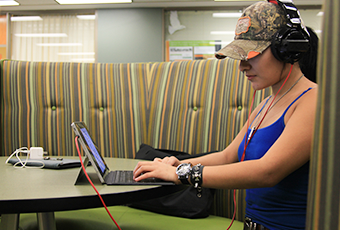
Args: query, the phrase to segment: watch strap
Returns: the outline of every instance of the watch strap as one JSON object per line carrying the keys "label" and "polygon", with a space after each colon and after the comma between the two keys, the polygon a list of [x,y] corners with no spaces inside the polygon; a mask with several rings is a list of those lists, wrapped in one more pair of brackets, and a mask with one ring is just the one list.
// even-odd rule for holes
{"label": "watch strap", "polygon": [[188,179],[188,175],[187,177],[179,177],[179,181],[180,180],[182,184],[186,184],[186,185],[190,184]]}

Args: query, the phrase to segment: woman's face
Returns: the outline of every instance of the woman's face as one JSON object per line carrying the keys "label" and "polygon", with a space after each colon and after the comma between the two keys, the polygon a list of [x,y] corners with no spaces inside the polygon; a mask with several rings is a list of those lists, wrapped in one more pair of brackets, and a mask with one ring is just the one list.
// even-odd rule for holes
{"label": "woman's face", "polygon": [[253,88],[256,90],[260,90],[277,84],[284,80],[288,73],[287,68],[285,69],[286,64],[276,59],[273,55],[270,48],[267,48],[264,52],[251,59],[247,61],[241,61],[239,67],[240,71],[244,71],[246,76],[251,83]]}

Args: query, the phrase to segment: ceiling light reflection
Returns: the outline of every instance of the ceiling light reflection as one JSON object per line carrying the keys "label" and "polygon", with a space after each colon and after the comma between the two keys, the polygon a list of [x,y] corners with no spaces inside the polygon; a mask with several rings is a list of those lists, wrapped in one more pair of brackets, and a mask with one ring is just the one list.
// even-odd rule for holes
{"label": "ceiling light reflection", "polygon": [[11,21],[37,21],[44,20],[39,16],[13,16],[12,18],[11,16]]}
{"label": "ceiling light reflection", "polygon": [[58,53],[58,55],[68,56],[77,55],[95,55],[95,52],[73,52],[75,53],[71,52],[66,52],[68,53],[64,52],[66,53]]}
{"label": "ceiling light reflection", "polygon": [[65,46],[82,46],[82,43],[37,43],[37,46],[43,46],[48,47],[48,46],[52,47]]}
{"label": "ceiling light reflection", "polygon": [[0,6],[18,6],[19,4],[19,3],[13,0],[2,0],[4,1],[0,1]]}
{"label": "ceiling light reflection", "polygon": [[103,4],[120,3],[130,3],[133,1],[131,0],[55,0],[60,4]]}
{"label": "ceiling light reflection", "polygon": [[36,38],[45,37],[67,37],[67,34],[63,33],[30,33],[32,34],[29,33],[25,34],[14,34],[15,36],[20,37],[38,37]]}
{"label": "ceiling light reflection", "polygon": [[95,20],[96,16],[94,15],[77,15],[77,18],[83,20]]}
{"label": "ceiling light reflection", "polygon": [[233,12],[229,13],[213,13],[213,17],[218,18],[237,18],[241,17],[242,13],[243,12]]}

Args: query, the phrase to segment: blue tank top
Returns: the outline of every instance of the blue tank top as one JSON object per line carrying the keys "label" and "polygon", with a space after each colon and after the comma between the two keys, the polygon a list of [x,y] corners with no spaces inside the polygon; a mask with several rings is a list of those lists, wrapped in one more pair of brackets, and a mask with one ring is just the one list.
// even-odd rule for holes
{"label": "blue tank top", "polygon": [[[249,189],[246,190],[246,216],[252,219],[252,221],[260,224],[272,230],[293,229],[305,229],[306,212],[309,169],[309,161],[306,164],[289,175],[276,185],[272,187]],[[259,159],[266,153],[279,137],[285,128],[284,117],[289,108],[302,96],[312,88],[310,88],[305,91],[290,104],[279,119],[269,126],[257,130],[255,135],[253,136],[246,149],[245,160]],[[238,148],[238,157],[240,161],[243,154],[244,146],[244,139]],[[250,129],[247,131],[250,133]]]}

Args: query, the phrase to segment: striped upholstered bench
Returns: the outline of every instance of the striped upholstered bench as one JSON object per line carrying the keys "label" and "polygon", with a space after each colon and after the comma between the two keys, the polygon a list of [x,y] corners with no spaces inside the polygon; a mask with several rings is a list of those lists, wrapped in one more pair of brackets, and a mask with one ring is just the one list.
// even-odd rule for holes
{"label": "striped upholstered bench", "polygon": [[[111,64],[28,62],[9,60],[1,60],[1,100],[0,104],[1,130],[0,138],[1,142],[0,156],[7,156],[20,147],[42,146],[51,156],[76,156],[76,150],[73,141],[74,137],[70,125],[74,121],[80,120],[85,122],[95,140],[100,140],[97,145],[105,157],[133,158],[141,143],[145,143],[157,148],[177,150],[194,154],[224,149],[236,135],[246,120],[252,95],[252,88],[238,68],[238,62],[230,59],[224,60],[206,60],[171,62]],[[231,218],[233,213],[232,190],[217,190],[211,215]],[[236,192],[237,206],[236,220],[243,221],[244,214],[244,190]],[[255,103],[259,103],[269,92],[257,92]]]}

